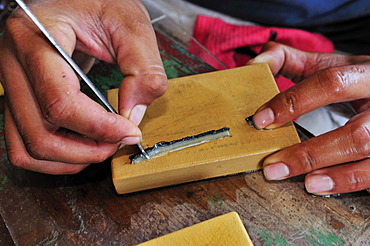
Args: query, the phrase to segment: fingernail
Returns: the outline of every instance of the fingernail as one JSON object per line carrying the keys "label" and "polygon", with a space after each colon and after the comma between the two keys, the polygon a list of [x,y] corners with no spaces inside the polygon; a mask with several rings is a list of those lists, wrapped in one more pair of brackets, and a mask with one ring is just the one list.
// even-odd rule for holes
{"label": "fingernail", "polygon": [[306,186],[306,190],[310,193],[318,193],[330,191],[334,188],[334,183],[332,179],[329,176],[325,175],[311,175],[307,177],[307,178],[305,186]]}
{"label": "fingernail", "polygon": [[139,143],[141,138],[139,137],[127,137],[123,139],[122,139],[120,143],[126,145],[133,145],[138,143],[138,141]]}
{"label": "fingernail", "polygon": [[290,171],[287,165],[283,163],[275,163],[277,164],[272,164],[265,167],[264,166],[263,172],[266,179],[271,180],[280,180],[284,179],[288,177],[290,173]]}
{"label": "fingernail", "polygon": [[247,62],[247,66],[249,64],[253,64],[255,60],[253,57],[252,59],[251,59]]}
{"label": "fingernail", "polygon": [[253,121],[256,127],[260,129],[262,129],[268,126],[274,122],[274,115],[273,111],[269,108],[266,108],[261,111],[256,113],[253,118]]}
{"label": "fingernail", "polygon": [[130,115],[128,119],[132,122],[137,126],[138,126],[143,118],[144,115],[146,111],[147,107],[146,105],[136,105],[131,111]]}

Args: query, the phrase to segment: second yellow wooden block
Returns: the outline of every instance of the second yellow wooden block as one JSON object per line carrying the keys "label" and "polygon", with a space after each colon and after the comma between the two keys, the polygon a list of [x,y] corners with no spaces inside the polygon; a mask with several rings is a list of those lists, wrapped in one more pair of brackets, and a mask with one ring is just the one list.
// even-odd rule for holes
{"label": "second yellow wooden block", "polygon": [[174,246],[172,245],[181,246],[230,246],[228,245],[237,246],[253,246],[253,244],[240,218],[236,212],[230,212],[230,213],[216,217],[211,219],[163,236],[140,244],[140,246]]}

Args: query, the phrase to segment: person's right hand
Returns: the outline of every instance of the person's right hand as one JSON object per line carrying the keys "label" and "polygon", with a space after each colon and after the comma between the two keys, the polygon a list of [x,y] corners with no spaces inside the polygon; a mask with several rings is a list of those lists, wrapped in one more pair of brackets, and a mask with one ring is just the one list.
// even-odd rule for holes
{"label": "person's right hand", "polygon": [[7,21],[6,30],[0,41],[0,80],[4,87],[6,96],[5,119],[5,133],[8,156],[11,163],[18,167],[49,174],[72,174],[80,171],[91,163],[101,162],[113,154],[120,144],[135,144],[139,142],[141,133],[138,127],[147,106],[156,98],[163,94],[166,89],[167,81],[148,14],[139,0],[81,0],[77,1],[61,0],[36,0],[27,2],[29,7],[69,55],[80,53],[87,57],[93,57],[108,62],[117,63],[122,73],[125,77],[120,88],[119,99],[119,107],[120,115],[110,113],[80,91],[79,79],[73,71],[21,9],[17,9]]}
{"label": "person's right hand", "polygon": [[269,42],[264,47],[263,52],[249,63],[267,63],[274,75],[280,74],[293,79],[296,85],[278,94],[259,108],[252,119],[258,129],[273,129],[281,126],[297,117],[330,103],[345,102],[351,103],[357,113],[345,125],[334,130],[295,145],[286,148],[272,154],[264,159],[262,169],[267,180],[282,180],[299,175],[306,174],[305,185],[308,192],[318,195],[327,195],[357,191],[370,188],[370,69],[370,56],[351,56],[335,54],[301,51],[294,48],[273,42]]}

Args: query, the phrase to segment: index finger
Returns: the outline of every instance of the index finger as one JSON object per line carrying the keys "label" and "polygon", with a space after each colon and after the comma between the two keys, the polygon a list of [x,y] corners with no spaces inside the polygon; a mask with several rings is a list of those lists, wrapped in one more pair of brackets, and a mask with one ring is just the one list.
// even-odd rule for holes
{"label": "index finger", "polygon": [[[127,137],[136,137],[139,142],[140,131],[137,127],[122,116],[107,112],[105,109],[81,92],[78,79],[71,67],[64,60],[52,47],[38,31],[30,32],[29,28],[35,28],[34,26],[22,25],[22,19],[18,18],[8,20],[8,32],[6,36],[10,36],[17,45],[15,49],[17,54],[17,60],[10,54],[8,54],[8,64],[3,65],[9,67],[6,80],[14,83],[7,83],[8,94],[12,97],[12,102],[17,108],[13,110],[17,115],[26,115],[27,108],[22,107],[22,103],[25,99],[21,98],[17,90],[19,83],[26,84],[28,80],[32,85],[39,106],[46,120],[57,126],[72,130],[93,139],[111,143],[116,143]],[[65,47],[67,52],[71,54],[74,41],[72,31],[62,25],[63,27],[49,30],[54,37]],[[22,66],[25,73],[19,69],[14,69]],[[27,42],[24,42],[24,36],[27,36]],[[38,44],[37,50],[33,44]]]}
{"label": "index finger", "polygon": [[[331,103],[367,98],[370,96],[370,91],[368,90],[370,83],[370,64],[357,64],[355,65],[337,66],[322,70],[308,77],[298,84],[278,94],[273,98],[257,110],[253,118],[254,123],[256,127],[261,129],[266,128],[271,129],[282,125],[289,121],[294,119],[299,116]],[[286,73],[290,66],[292,70],[296,61],[293,60],[284,62],[287,64],[285,69]]]}

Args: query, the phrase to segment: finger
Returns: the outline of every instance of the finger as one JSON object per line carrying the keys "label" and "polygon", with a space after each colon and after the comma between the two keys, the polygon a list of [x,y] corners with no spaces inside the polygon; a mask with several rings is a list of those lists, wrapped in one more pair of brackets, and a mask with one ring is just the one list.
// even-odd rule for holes
{"label": "finger", "polygon": [[370,56],[352,56],[328,53],[308,52],[303,51],[284,45],[274,42],[268,42],[263,47],[260,54],[256,57],[248,62],[248,64],[267,63],[274,75],[280,74],[291,79],[295,82],[299,82],[304,79],[319,71],[333,66],[336,67],[369,62]]}
{"label": "finger", "polygon": [[5,86],[9,101],[9,105],[11,109],[15,124],[16,124],[27,150],[33,158],[43,160],[50,160],[69,163],[90,163],[101,162],[113,154],[117,149],[117,145],[94,140],[76,133],[57,127],[44,119],[33,94],[33,90],[27,82],[27,79],[24,74],[19,65],[12,56],[5,52],[4,54],[7,60],[7,64],[1,64],[3,68],[0,73],[1,81],[6,81]]}
{"label": "finger", "polygon": [[5,106],[4,116],[5,136],[5,141],[7,149],[7,153],[9,161],[16,167],[38,172],[50,174],[74,174],[79,172],[88,166],[90,164],[70,164],[58,162],[50,161],[37,160],[31,157],[27,152],[24,146],[21,136],[20,136],[13,118],[8,107],[9,106]]}
{"label": "finger", "polygon": [[[123,14],[118,21],[120,25],[112,25],[106,27],[111,35],[113,48],[117,56],[116,61],[119,66],[121,71],[125,77],[121,85],[119,92],[119,109],[120,113],[135,123],[139,124],[144,114],[146,107],[154,100],[163,94],[167,87],[167,79],[160,56],[154,32],[148,15],[143,12],[143,8],[136,6],[140,1],[132,1],[136,4],[127,6],[123,6],[122,13],[136,13],[135,19],[129,18]],[[131,23],[127,23],[128,19]]]}
{"label": "finger", "polygon": [[[15,41],[21,45],[17,46],[17,52],[20,63],[27,75],[24,79],[30,82],[43,115],[51,124],[63,127],[74,131],[96,140],[112,143],[116,143],[122,141],[126,144],[134,144],[138,142],[141,135],[140,130],[128,120],[121,116],[107,112],[107,111],[80,91],[79,82],[74,72],[58,53],[50,46],[42,36],[38,35],[30,35],[28,38],[28,44],[38,43],[38,48],[34,49],[33,45],[25,45],[19,31],[11,28],[13,25],[18,28],[17,18],[9,23],[9,27],[10,33]],[[51,34],[57,39],[60,37],[70,37],[68,30],[50,29]],[[70,53],[73,48],[74,43],[69,43],[64,40],[61,42],[65,48]],[[5,79],[12,81],[16,80],[18,76],[13,73],[12,76]],[[24,114],[25,112],[13,110],[18,114]],[[11,98],[17,97],[13,94]]]}
{"label": "finger", "polygon": [[[349,56],[320,53],[305,52],[283,45],[273,42],[269,42],[264,47],[263,52],[249,63],[268,63],[274,75],[279,73],[287,77],[292,78],[295,82],[299,82],[304,79],[301,83],[279,94],[266,104],[261,106],[256,112],[253,118],[255,124],[257,128],[273,128],[282,125],[298,116],[311,111],[317,108],[333,102],[363,98],[367,98],[368,90],[362,90],[368,87],[369,83],[367,79],[369,75],[368,68],[369,56]],[[334,67],[330,69],[325,69],[329,67]],[[350,64],[358,64],[348,66]]]}
{"label": "finger", "polygon": [[265,159],[263,163],[263,170],[265,177],[269,180],[280,180],[306,173],[308,173],[321,168],[352,161],[361,160],[370,156],[370,109],[355,117],[344,126],[335,130],[292,146],[273,154]]}
{"label": "finger", "polygon": [[331,103],[345,101],[350,101],[370,97],[370,92],[368,89],[370,86],[370,65],[356,65],[330,68],[319,72],[307,78],[300,83],[277,95],[257,110],[253,118],[256,127],[261,129],[266,128],[271,129],[282,125],[289,121],[294,119],[299,116]]}
{"label": "finger", "polygon": [[370,159],[368,158],[361,161],[336,166],[315,171],[306,175],[305,182],[305,186],[307,191],[314,194],[319,195],[325,195],[345,193],[358,191],[370,188]]}

